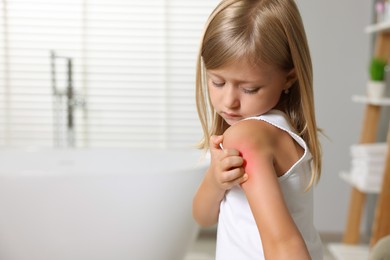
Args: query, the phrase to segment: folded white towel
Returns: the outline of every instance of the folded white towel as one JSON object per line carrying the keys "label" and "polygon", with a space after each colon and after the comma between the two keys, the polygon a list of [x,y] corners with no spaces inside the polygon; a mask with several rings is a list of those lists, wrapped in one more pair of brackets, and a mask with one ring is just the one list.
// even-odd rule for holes
{"label": "folded white towel", "polygon": [[354,169],[368,171],[384,171],[385,164],[385,160],[377,161],[373,161],[357,160],[355,159],[351,161],[351,168]]}
{"label": "folded white towel", "polygon": [[370,156],[367,156],[363,157],[351,157],[352,161],[358,162],[362,162],[372,164],[380,163],[384,163],[386,160],[385,161],[386,156],[374,156],[368,157]]}
{"label": "folded white towel", "polygon": [[353,178],[352,182],[358,187],[363,190],[375,192],[376,193],[380,191],[381,190],[382,182],[383,181],[366,180],[368,179],[360,178]]}
{"label": "folded white towel", "polygon": [[352,178],[356,178],[369,180],[378,181],[382,181],[384,174],[384,172],[382,171],[371,172],[359,170],[354,169],[356,170],[351,170],[350,175],[351,173]]}
{"label": "folded white towel", "polygon": [[387,151],[387,144],[382,142],[382,143],[359,144],[352,145],[350,148],[350,152],[352,157],[370,157],[381,156],[385,156]]}

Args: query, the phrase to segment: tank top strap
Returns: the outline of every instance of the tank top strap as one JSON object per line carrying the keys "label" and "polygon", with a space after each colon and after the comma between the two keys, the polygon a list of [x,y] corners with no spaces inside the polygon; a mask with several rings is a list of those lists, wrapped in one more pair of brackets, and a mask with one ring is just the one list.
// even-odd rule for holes
{"label": "tank top strap", "polygon": [[243,120],[248,120],[252,119],[261,120],[266,122],[290,134],[295,141],[306,151],[307,147],[306,142],[297,134],[295,129],[292,127],[287,118],[287,115],[283,112],[279,110],[273,109],[268,112],[264,114],[257,116],[246,118]]}

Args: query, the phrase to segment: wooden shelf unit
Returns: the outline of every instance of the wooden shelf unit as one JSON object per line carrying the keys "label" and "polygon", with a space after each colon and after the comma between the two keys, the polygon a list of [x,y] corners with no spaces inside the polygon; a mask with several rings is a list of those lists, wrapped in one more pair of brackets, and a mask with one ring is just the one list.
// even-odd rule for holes
{"label": "wooden shelf unit", "polygon": [[[379,191],[371,237],[370,246],[372,246],[381,238],[390,234],[390,128],[389,126],[387,138],[387,148],[386,162],[382,184]],[[359,143],[363,144],[368,143],[373,143],[377,141],[377,135],[380,118],[381,107],[390,105],[390,98],[386,98],[378,100],[371,100],[363,96],[353,96],[353,101],[365,104],[365,109],[361,134]],[[348,244],[358,244],[360,241],[360,229],[361,221],[368,191],[359,189],[352,184],[352,189],[345,231],[343,238],[343,243]],[[374,56],[388,60],[390,56],[390,22],[368,26],[365,31],[368,33],[375,33],[375,43]]]}

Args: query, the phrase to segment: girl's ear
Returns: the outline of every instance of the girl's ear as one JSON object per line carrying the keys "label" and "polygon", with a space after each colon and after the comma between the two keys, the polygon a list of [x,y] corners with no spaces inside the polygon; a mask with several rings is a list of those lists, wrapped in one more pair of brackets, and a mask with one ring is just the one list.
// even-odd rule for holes
{"label": "girl's ear", "polygon": [[293,69],[292,69],[287,73],[286,78],[285,90],[287,90],[296,82],[297,78],[296,72],[294,67]]}

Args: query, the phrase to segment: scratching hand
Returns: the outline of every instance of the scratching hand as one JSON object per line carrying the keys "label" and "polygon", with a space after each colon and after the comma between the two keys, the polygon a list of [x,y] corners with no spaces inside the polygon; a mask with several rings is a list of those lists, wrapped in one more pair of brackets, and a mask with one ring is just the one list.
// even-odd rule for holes
{"label": "scratching hand", "polygon": [[236,149],[222,149],[220,146],[223,140],[223,136],[222,135],[218,136],[211,136],[210,141],[210,147],[211,161],[210,168],[209,172],[214,183],[218,188],[226,191],[230,189],[235,185],[240,184],[244,182],[248,179],[248,175],[245,172],[243,166],[244,160]]}

